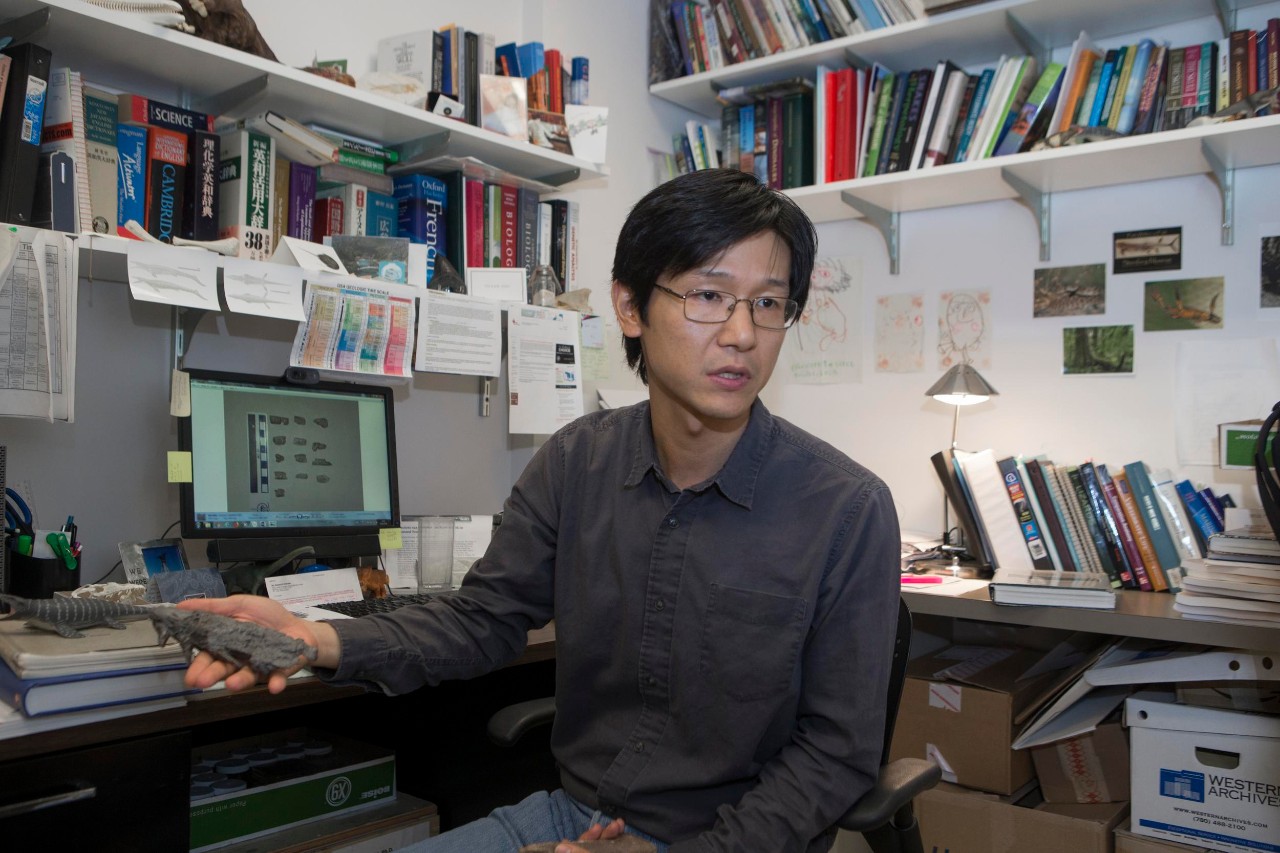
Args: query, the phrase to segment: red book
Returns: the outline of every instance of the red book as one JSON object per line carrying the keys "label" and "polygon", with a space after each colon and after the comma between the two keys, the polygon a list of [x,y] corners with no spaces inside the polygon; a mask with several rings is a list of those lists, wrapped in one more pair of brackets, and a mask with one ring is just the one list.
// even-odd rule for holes
{"label": "red book", "polygon": [[1268,80],[1270,88],[1280,85],[1280,18],[1270,18],[1267,23],[1267,50]]}
{"label": "red book", "polygon": [[1257,32],[1251,29],[1248,36],[1247,65],[1246,80],[1247,90],[1247,94],[1253,94],[1257,91],[1258,79],[1257,56]]}
{"label": "red book", "polygon": [[548,101],[550,111],[556,113],[564,113],[564,95],[562,81],[562,57],[560,49],[548,48],[544,52],[544,58],[549,90]]}
{"label": "red book", "polygon": [[187,150],[188,140],[185,133],[158,127],[149,127],[148,132],[147,199],[145,211],[145,226],[148,232],[163,242],[171,242],[173,237],[181,235],[182,217],[185,195]]}
{"label": "red book", "polygon": [[332,197],[317,199],[314,204],[313,229],[314,241],[319,242],[326,236],[343,235],[344,204],[342,198]]}
{"label": "red book", "polygon": [[500,189],[501,197],[501,233],[500,258],[502,267],[513,268],[517,266],[517,253],[519,241],[518,215],[519,209],[518,191],[516,187],[502,185]]}
{"label": "red book", "polygon": [[485,228],[485,197],[483,181],[469,178],[465,182],[465,258],[468,267],[485,266],[484,238]]}
{"label": "red book", "polygon": [[825,153],[824,162],[821,166],[825,181],[830,182],[846,179],[841,175],[843,158],[838,154],[847,143],[848,126],[844,120],[848,96],[847,83],[843,78],[841,70],[825,71],[824,87],[825,102],[821,107],[825,113]]}
{"label": "red book", "polygon": [[783,189],[783,99],[779,96],[770,96],[766,102],[767,154],[767,185],[773,189]]}

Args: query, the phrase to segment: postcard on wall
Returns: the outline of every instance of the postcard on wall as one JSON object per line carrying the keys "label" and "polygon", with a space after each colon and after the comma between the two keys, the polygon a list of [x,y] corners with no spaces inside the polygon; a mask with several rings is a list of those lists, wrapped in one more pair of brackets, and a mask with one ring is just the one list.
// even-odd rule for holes
{"label": "postcard on wall", "polygon": [[1222,319],[1224,291],[1224,277],[1208,277],[1206,278],[1154,281],[1145,282],[1143,307],[1144,317],[1143,330],[1148,332],[1199,329],[1221,329],[1223,325]]}
{"label": "postcard on wall", "polygon": [[592,163],[600,164],[605,162],[606,156],[608,121],[608,108],[603,106],[567,104],[565,108],[567,130],[574,156]]}
{"label": "postcard on wall", "polygon": [[923,307],[924,297],[922,293],[884,295],[877,298],[875,312],[875,368],[876,372],[907,373],[924,372],[924,326]]}
{"label": "postcard on wall", "polygon": [[861,380],[861,319],[862,268],[860,258],[817,258],[812,273],[807,303],[799,318],[786,334],[784,357],[789,381],[798,384],[829,384]]}
{"label": "postcard on wall", "polygon": [[1134,327],[1130,325],[1102,326],[1066,328],[1062,330],[1063,342],[1063,371],[1064,375],[1089,374],[1132,374],[1134,370]]}
{"label": "postcard on wall", "polygon": [[969,364],[979,369],[990,367],[990,304],[991,296],[989,290],[951,291],[942,293],[939,298],[939,314],[938,369],[945,370],[956,364]]}
{"label": "postcard on wall", "polygon": [[1105,265],[1100,263],[1036,269],[1034,273],[1033,308],[1033,318],[1105,314],[1106,280]]}
{"label": "postcard on wall", "polygon": [[1260,308],[1280,308],[1280,225],[1271,224],[1262,227],[1262,233],[1269,236],[1262,236],[1260,243]]}
{"label": "postcard on wall", "polygon": [[1181,227],[1163,228],[1121,232],[1115,232],[1113,236],[1113,274],[1181,269]]}
{"label": "postcard on wall", "polygon": [[535,110],[530,110],[528,117],[528,140],[535,145],[555,150],[565,154],[572,154],[569,135],[564,114]]}

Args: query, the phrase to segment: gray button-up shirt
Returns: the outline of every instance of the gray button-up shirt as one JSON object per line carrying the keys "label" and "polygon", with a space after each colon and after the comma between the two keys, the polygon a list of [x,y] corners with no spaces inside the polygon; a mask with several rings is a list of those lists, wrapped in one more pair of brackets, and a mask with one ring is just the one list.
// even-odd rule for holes
{"label": "gray button-up shirt", "polygon": [[570,795],[673,845],[672,851],[817,851],[829,847],[828,828],[875,779],[882,747],[886,683],[897,611],[899,536],[892,496],[879,479],[832,447],[771,414],[757,401],[746,430],[724,468],[709,481],[682,491],[665,479],[656,456],[647,403],[585,416],[561,430],[541,447],[513,489],[492,544],[456,593],[393,614],[332,623],[342,639],[342,659],[331,679],[372,681],[391,694],[490,671],[520,655],[529,629],[557,620],[557,711],[551,742]]}

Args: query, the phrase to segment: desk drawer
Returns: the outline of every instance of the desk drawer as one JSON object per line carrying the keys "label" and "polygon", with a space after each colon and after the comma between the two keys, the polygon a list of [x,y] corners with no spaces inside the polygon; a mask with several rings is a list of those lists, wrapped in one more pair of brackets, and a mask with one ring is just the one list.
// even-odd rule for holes
{"label": "desk drawer", "polygon": [[85,849],[108,851],[187,851],[189,844],[188,831],[190,761],[190,737],[185,731],[120,742],[0,765],[0,836],[9,850],[65,849],[73,842]]}

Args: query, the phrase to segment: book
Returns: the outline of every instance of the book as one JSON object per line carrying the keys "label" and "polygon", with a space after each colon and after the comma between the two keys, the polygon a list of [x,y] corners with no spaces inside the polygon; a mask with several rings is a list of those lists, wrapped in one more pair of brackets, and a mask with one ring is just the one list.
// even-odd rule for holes
{"label": "book", "polygon": [[1115,593],[1106,578],[1095,574],[1023,569],[997,568],[988,588],[990,599],[997,604],[1115,609]]}
{"label": "book", "polygon": [[377,174],[361,168],[349,166],[343,163],[326,163],[317,167],[318,184],[320,188],[331,188],[345,184],[359,184],[372,191],[389,195],[393,193],[393,178],[385,174]]}
{"label": "book", "polygon": [[431,89],[432,75],[435,58],[435,33],[429,30],[423,30],[382,38],[376,43],[376,56],[375,69],[380,72],[391,72],[419,80]]}
{"label": "book", "polygon": [[1134,127],[1142,93],[1146,84],[1148,68],[1151,62],[1155,45],[1151,39],[1143,38],[1136,47],[1136,51],[1132,52],[1133,59],[1131,65],[1127,70],[1123,81],[1124,89],[1114,129],[1121,134],[1130,134]]}
{"label": "book", "polygon": [[313,240],[320,243],[324,238],[341,235],[345,216],[343,201],[339,196],[329,198],[316,198],[314,203],[313,220]]}
{"label": "book", "polygon": [[1150,472],[1156,498],[1168,527],[1169,533],[1177,550],[1179,560],[1198,559],[1204,556],[1193,531],[1190,519],[1182,499],[1178,493],[1170,471],[1163,469],[1157,469]]}
{"label": "book", "polygon": [[1065,69],[1061,63],[1051,62],[1045,68],[1020,107],[1011,126],[994,150],[994,156],[1001,156],[1025,150],[1024,141],[1028,138],[1032,127],[1042,112],[1052,112],[1056,105]]}
{"label": "book", "polygon": [[82,629],[84,637],[71,641],[52,632],[29,628],[22,621],[0,620],[0,657],[18,678],[27,679],[98,673],[125,668],[148,667],[185,663],[185,657],[180,647],[173,643],[157,646],[155,629],[150,620],[144,618],[125,622],[125,629],[119,630],[101,626]]}
{"label": "book", "polygon": [[1053,546],[1053,553],[1057,559],[1055,565],[1063,571],[1079,571],[1084,570],[1077,563],[1073,546],[1067,533],[1058,503],[1051,488],[1040,459],[1033,458],[1025,460],[1025,466],[1031,486],[1031,491],[1036,497],[1040,510],[1040,516],[1044,520],[1049,540]]}
{"label": "book", "polygon": [[185,205],[182,219],[181,236],[190,240],[209,241],[217,239],[219,220],[218,212],[219,206],[218,177],[221,159],[221,138],[218,134],[198,130],[188,134],[187,167],[187,180],[185,188]]}
{"label": "book", "polygon": [[1280,558],[1280,544],[1269,525],[1265,523],[1234,528],[1210,535],[1208,541],[1208,556],[1220,559],[1227,556],[1249,556],[1253,557],[1264,556]]}
{"label": "book", "polygon": [[1116,520],[1107,501],[1095,467],[1091,462],[1086,461],[1077,466],[1079,474],[1088,502],[1096,522],[1106,552],[1122,586],[1129,588],[1138,588],[1139,584],[1122,544]]}
{"label": "book", "polygon": [[1210,536],[1222,532],[1223,528],[1213,515],[1202,496],[1187,479],[1175,483],[1176,491],[1182,501],[1192,525],[1192,529],[1199,541],[1201,553],[1204,553]]}
{"label": "book", "polygon": [[10,46],[4,50],[11,60],[0,115],[0,222],[22,225],[31,223],[35,193],[45,104],[52,56],[49,50],[29,42]]}
{"label": "book", "polygon": [[[925,93],[923,105],[916,118],[916,127],[913,132],[911,153],[904,166],[905,170],[917,169],[923,166],[926,150],[933,139],[940,112],[941,100],[952,73],[960,69],[947,59],[938,63],[929,75],[927,92]],[[959,88],[954,96],[958,105]],[[940,131],[940,137],[945,131]]]}
{"label": "book", "polygon": [[148,128],[145,223],[146,231],[163,242],[172,242],[173,236],[181,236],[187,166],[187,134],[157,126]]}
{"label": "book", "polygon": [[80,73],[66,67],[54,68],[50,73],[46,95],[45,115],[41,135],[41,152],[47,154],[57,151],[65,152],[74,163],[73,206],[75,214],[73,232],[89,232],[93,231],[90,193],[83,84]]}
{"label": "book", "polygon": [[342,199],[343,207],[342,234],[348,236],[367,236],[368,232],[368,188],[361,184],[349,183],[326,186],[321,183],[317,191],[317,199],[334,197]]}
{"label": "book", "polygon": [[1138,106],[1131,132],[1134,135],[1149,133],[1154,129],[1156,118],[1163,100],[1163,84],[1169,49],[1164,44],[1154,47],[1147,69],[1146,77],[1142,85]]}
{"label": "book", "polygon": [[315,207],[317,184],[317,175],[315,167],[300,163],[290,163],[289,170],[288,217],[286,224],[286,235],[308,241],[316,241],[315,230]]}
{"label": "book", "polygon": [[222,159],[219,171],[219,238],[235,237],[239,240],[238,257],[254,260],[269,260],[274,250],[272,239],[271,222],[274,198],[275,141],[269,136],[245,129],[232,131],[221,136]]}
{"label": "book", "polygon": [[394,195],[397,205],[397,235],[408,239],[413,243],[422,244],[427,247],[427,282],[429,283],[434,273],[436,256],[445,251],[448,238],[446,211],[448,200],[448,188],[444,180],[431,175],[399,175],[395,180]]}
{"label": "book", "polygon": [[1156,558],[1154,550],[1123,470],[1117,471],[1113,476],[1104,465],[1097,465],[1097,474],[1120,533],[1121,542],[1140,589],[1147,591],[1165,591],[1167,587]]}
{"label": "book", "polygon": [[517,189],[517,231],[516,264],[524,268],[530,278],[538,265],[538,212],[540,202],[538,192],[525,186]]}
{"label": "book", "polygon": [[1030,498],[1018,469],[1017,461],[1012,457],[1004,457],[997,462],[1008,496],[1034,568],[1044,570],[1053,570],[1054,566],[1050,558],[1043,534],[1031,506]]}
{"label": "book", "polygon": [[1106,574],[1093,546],[1093,542],[1074,491],[1074,487],[1066,467],[1044,462],[1045,478],[1053,497],[1070,544],[1073,557],[1078,570]]}
{"label": "book", "polygon": [[1057,571],[1074,570],[1068,555],[1065,565],[1059,554],[1057,544],[1049,530],[1049,516],[1045,513],[1053,511],[1051,503],[1042,503],[1039,492],[1024,458],[1019,456],[1014,458],[1014,464],[1042,540],[1049,557],[1052,569]]}
{"label": "book", "polygon": [[981,150],[983,158],[991,157],[1013,125],[1038,78],[1035,57],[1020,57],[1010,75],[1006,97],[998,100],[990,135]]}
{"label": "book", "polygon": [[995,69],[987,68],[980,73],[964,124],[952,157],[950,162],[963,162],[969,159],[969,150],[980,119],[986,108],[991,85],[994,80]]}
{"label": "book", "polygon": [[1169,588],[1176,592],[1176,583],[1169,583],[1171,571],[1175,575],[1182,561],[1159,500],[1147,466],[1141,460],[1124,465],[1125,479],[1141,514],[1144,527],[1151,541],[1157,562]]}
{"label": "book", "polygon": [[782,97],[782,189],[810,186],[814,183],[814,95],[809,92],[797,92]]}
{"label": "book", "polygon": [[398,202],[393,196],[371,191],[366,195],[367,207],[366,232],[368,236],[393,238],[397,236],[398,224]]}
{"label": "book", "polygon": [[933,73],[931,69],[918,69],[908,73],[907,82],[898,116],[889,139],[889,148],[885,171],[891,173],[907,170],[913,151],[914,138],[919,128],[920,119],[927,93],[930,87]]}
{"label": "book", "polygon": [[1094,60],[1097,58],[1097,49],[1086,31],[1082,29],[1072,45],[1064,71],[1061,93],[1054,111],[1048,131],[1049,135],[1063,131],[1073,123],[1080,99],[1087,84]]}
{"label": "book", "polygon": [[872,174],[887,174],[895,138],[900,142],[898,132],[905,110],[909,105],[906,96],[913,83],[918,87],[918,75],[911,72],[902,72],[894,76],[892,89],[887,105],[887,115],[879,148],[878,158]]}
{"label": "book", "polygon": [[[967,495],[959,479],[959,469],[950,448],[931,455],[931,462],[942,486],[950,509],[954,514],[966,550],[970,556],[978,561],[983,568],[991,568],[993,561],[993,555]],[[950,544],[956,544],[949,531],[944,531]]]}
{"label": "book", "polygon": [[1064,470],[1079,512],[1079,518],[1083,535],[1093,547],[1092,552],[1096,557],[1098,569],[1109,577],[1113,586],[1119,587],[1125,584],[1115,561],[1115,556],[1103,532],[1102,526],[1089,494],[1085,487],[1080,466],[1066,466]]}
{"label": "book", "polygon": [[994,139],[1006,114],[1012,84],[1015,76],[1021,75],[1024,57],[1002,57],[995,70],[982,111],[970,142],[966,161],[976,161],[989,156],[989,143],[994,144]]}
{"label": "book", "polygon": [[117,235],[131,239],[141,239],[124,227],[127,222],[134,221],[141,225],[145,222],[146,190],[147,135],[146,128],[120,124],[116,130],[118,166],[117,195],[117,218],[115,229]]}
{"label": "book", "polygon": [[864,177],[872,176],[878,173],[878,162],[890,111],[893,91],[896,85],[896,74],[887,71],[879,80],[876,86],[873,101],[876,108],[868,130],[868,139],[863,166],[860,175]]}
{"label": "book", "polygon": [[208,114],[175,106],[158,100],[130,93],[123,93],[118,96],[119,123],[141,126],[153,126],[186,133],[199,129],[215,132],[215,116]]}
{"label": "book", "polygon": [[948,162],[956,136],[955,132],[966,94],[972,95],[974,78],[957,68],[950,71],[947,77],[929,139],[925,146],[919,168],[928,168]]}
{"label": "book", "polygon": [[1031,571],[1034,567],[994,454],[990,449],[973,453],[956,450],[952,453],[958,463],[978,517],[990,543],[996,568]]}
{"label": "book", "polygon": [[527,141],[529,137],[527,81],[521,78],[496,75],[480,75],[478,79],[479,93],[480,126],[487,130],[521,141]]}
{"label": "book", "polygon": [[187,665],[182,661],[165,665],[92,673],[70,674],[27,679],[19,678],[4,661],[0,659],[0,699],[29,717],[33,717],[162,699],[199,691],[186,687],[183,682]]}
{"label": "book", "polygon": [[73,156],[66,151],[57,150],[39,155],[37,181],[30,224],[34,227],[69,233],[77,233],[79,224],[77,208],[76,166]]}
{"label": "book", "polygon": [[1136,543],[1153,590],[1157,592],[1169,591],[1170,587],[1167,576],[1156,550],[1152,533],[1148,528],[1145,514],[1133,489],[1126,471],[1118,470],[1112,476],[1121,505]]}

